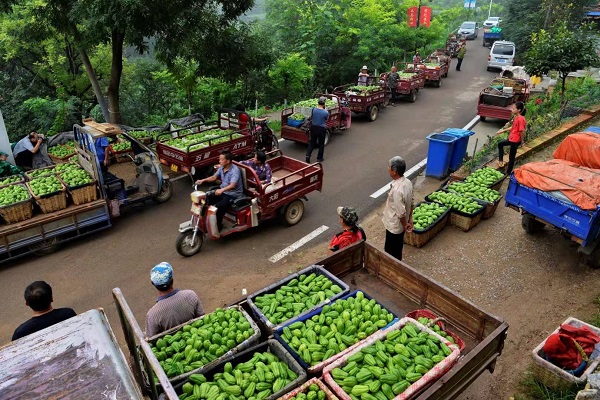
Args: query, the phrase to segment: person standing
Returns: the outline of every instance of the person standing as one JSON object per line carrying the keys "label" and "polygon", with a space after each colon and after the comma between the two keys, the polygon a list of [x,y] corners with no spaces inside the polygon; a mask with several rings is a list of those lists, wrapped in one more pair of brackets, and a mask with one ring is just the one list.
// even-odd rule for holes
{"label": "person standing", "polygon": [[403,158],[394,155],[389,161],[388,172],[393,181],[387,198],[382,220],[386,230],[386,236],[384,248],[385,252],[402,261],[402,255],[405,232],[412,232],[412,202],[413,192],[412,183],[404,175],[406,168],[406,164]]}
{"label": "person standing", "polygon": [[94,140],[94,144],[96,152],[97,157],[101,167],[101,171],[103,174],[107,172],[110,164],[109,157],[109,151],[108,149],[110,145],[107,137],[100,137]]}
{"label": "person standing", "polygon": [[326,123],[329,117],[329,113],[326,109],[326,98],[321,96],[318,100],[318,104],[317,108],[312,108],[311,117],[312,122],[310,130],[310,136],[306,156],[306,162],[310,163],[312,152],[315,147],[318,147],[317,162],[324,162],[324,151],[325,139],[327,131],[326,127]]}
{"label": "person standing", "polygon": [[35,281],[26,288],[24,294],[25,304],[33,310],[33,317],[19,326],[14,332],[12,337],[12,341],[16,340],[51,326],[77,315],[74,310],[70,308],[65,308],[53,309],[52,305],[53,299],[52,289],[50,285],[44,281]]}
{"label": "person standing", "polygon": [[509,158],[506,171],[506,175],[510,175],[513,169],[518,147],[524,142],[524,133],[526,129],[526,120],[524,116],[526,113],[526,109],[524,103],[519,101],[512,105],[512,113],[514,116],[511,127],[500,131],[497,133],[502,133],[511,130],[507,139],[503,140],[498,143],[499,159],[500,167],[504,167],[506,165],[503,161],[505,147],[509,145]]}
{"label": "person standing", "polygon": [[157,290],[159,294],[155,305],[148,311],[146,321],[146,336],[151,337],[193,319],[204,315],[204,310],[201,302],[195,292],[191,290],[174,289],[173,268],[168,262],[162,262],[151,269],[150,276],[151,282]]}
{"label": "person standing", "polygon": [[398,73],[397,72],[397,68],[395,65],[391,67],[391,71],[387,74],[387,85],[391,92],[391,102],[392,106],[395,106],[395,103],[397,95],[397,84],[400,78]]}
{"label": "person standing", "polygon": [[461,71],[461,66],[466,53],[466,45],[467,44],[463,43],[458,51],[457,56],[457,64],[456,69],[457,71]]}
{"label": "person standing", "polygon": [[33,168],[33,157],[39,150],[43,140],[44,136],[40,135],[36,132],[32,131],[29,135],[17,142],[13,150],[13,153],[16,165],[23,168],[28,170]]}
{"label": "person standing", "polygon": [[421,58],[420,53],[417,49],[413,57],[413,61],[414,67],[415,69],[417,65],[421,63]]}
{"label": "person standing", "polygon": [[329,245],[329,251],[334,252],[351,245],[361,240],[366,240],[366,235],[363,229],[358,226],[358,215],[356,211],[353,207],[338,207],[337,212],[340,218],[340,223],[343,229],[342,231],[334,236]]}
{"label": "person standing", "polygon": [[368,69],[366,65],[364,66],[363,66],[358,76],[357,86],[367,86],[368,78],[369,78]]}

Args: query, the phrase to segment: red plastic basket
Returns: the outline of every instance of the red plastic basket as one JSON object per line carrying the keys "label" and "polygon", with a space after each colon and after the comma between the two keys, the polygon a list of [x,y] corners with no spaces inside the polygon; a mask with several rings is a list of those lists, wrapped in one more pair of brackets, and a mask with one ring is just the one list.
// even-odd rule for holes
{"label": "red plastic basket", "polygon": [[439,317],[431,311],[426,309],[420,309],[409,312],[406,317],[418,320],[419,317],[423,317],[432,320],[437,320],[436,324],[450,336],[454,339],[454,342],[458,345],[461,352],[465,349],[465,342],[457,335],[453,332],[445,328],[445,324],[443,318]]}

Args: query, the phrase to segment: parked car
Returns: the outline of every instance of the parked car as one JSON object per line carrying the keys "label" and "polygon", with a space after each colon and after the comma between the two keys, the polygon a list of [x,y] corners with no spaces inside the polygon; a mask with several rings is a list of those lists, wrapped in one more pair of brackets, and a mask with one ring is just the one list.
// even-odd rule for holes
{"label": "parked car", "polygon": [[464,21],[458,29],[459,34],[467,39],[473,39],[477,38],[478,34],[479,27],[479,23],[474,21]]}
{"label": "parked car", "polygon": [[489,28],[496,26],[500,25],[499,24],[502,20],[498,17],[490,17],[483,23],[483,27],[486,28],[486,27]]}
{"label": "parked car", "polygon": [[516,52],[515,42],[503,41],[497,41],[493,43],[493,44],[488,57],[488,65],[487,69],[489,72],[492,68],[496,68],[500,69],[505,66],[513,66]]}

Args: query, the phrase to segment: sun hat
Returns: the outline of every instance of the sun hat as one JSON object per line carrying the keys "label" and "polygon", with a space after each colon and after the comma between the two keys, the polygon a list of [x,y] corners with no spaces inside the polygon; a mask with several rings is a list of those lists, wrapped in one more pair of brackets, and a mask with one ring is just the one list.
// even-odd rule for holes
{"label": "sun hat", "polygon": [[348,224],[353,226],[357,224],[359,218],[358,217],[357,211],[352,207],[343,207],[341,206],[337,208],[337,212],[340,217]]}

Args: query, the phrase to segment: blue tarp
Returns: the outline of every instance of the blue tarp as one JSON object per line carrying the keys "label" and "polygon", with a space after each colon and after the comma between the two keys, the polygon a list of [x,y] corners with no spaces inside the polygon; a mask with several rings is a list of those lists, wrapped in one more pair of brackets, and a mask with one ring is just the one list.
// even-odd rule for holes
{"label": "blue tarp", "polygon": [[600,11],[590,11],[586,13],[587,16],[594,17],[600,17]]}

